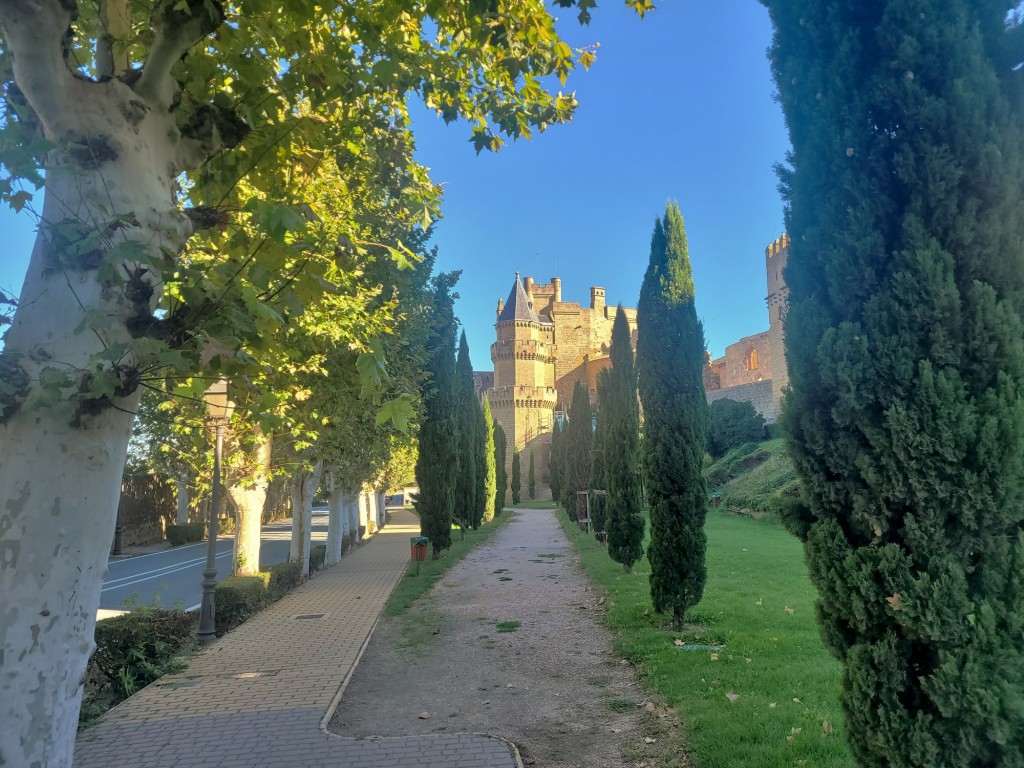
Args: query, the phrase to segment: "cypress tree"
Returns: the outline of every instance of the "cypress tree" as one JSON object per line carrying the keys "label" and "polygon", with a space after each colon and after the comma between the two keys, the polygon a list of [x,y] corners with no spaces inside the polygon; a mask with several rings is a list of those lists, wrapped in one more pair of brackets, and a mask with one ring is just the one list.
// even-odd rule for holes
{"label": "cypress tree", "polygon": [[650,255],[638,305],[637,362],[641,400],[647,417],[644,427],[643,462],[651,524],[651,539],[647,554],[652,568],[650,583],[653,606],[657,611],[671,614],[676,628],[681,630],[686,611],[701,600],[706,579],[704,523],[708,493],[702,467],[709,419],[702,375],[705,354],[704,334],[694,306],[694,286],[683,219],[676,203],[668,205],[663,221],[656,221]]}
{"label": "cypress tree", "polygon": [[511,469],[512,475],[511,482],[512,500],[513,504],[520,504],[521,476],[520,455],[519,451],[515,451],[513,456]]}
{"label": "cypress tree", "polygon": [[789,309],[785,323],[790,383],[782,420],[804,495],[788,520],[803,539],[825,641],[845,667],[843,701],[851,744],[861,765],[951,767],[1024,765],[1024,321],[1024,182],[1019,25],[1006,23],[1013,2],[886,0],[869,3],[772,0],[768,4],[776,29],[771,61],[792,140],[791,164],[781,175],[787,204]]}
{"label": "cypress tree", "polygon": [[642,546],[644,523],[641,513],[642,497],[639,461],[639,406],[637,396],[637,378],[629,326],[624,311],[620,304],[613,326],[610,356],[612,363],[607,382],[608,408],[604,419],[606,428],[605,443],[614,448],[605,455],[605,477],[607,488],[607,532],[609,555],[629,572],[643,554]]}
{"label": "cypress tree", "polygon": [[589,394],[585,382],[577,380],[575,384],[568,416],[568,423],[563,436],[565,441],[562,456],[562,482],[561,489],[562,505],[574,520],[579,518],[577,507],[578,492],[588,490],[591,464],[590,452],[593,439],[593,417]]}
{"label": "cypress tree", "polygon": [[[483,403],[482,416],[484,428],[483,457],[484,462],[483,485],[481,501],[484,505],[481,515],[481,522],[490,522],[495,514],[496,496],[498,487],[497,454],[497,446],[495,440],[495,425],[488,400],[485,396]],[[502,450],[502,467],[504,459]]]}
{"label": "cypress tree", "polygon": [[458,405],[459,469],[456,479],[455,502],[455,516],[464,537],[466,528],[474,526],[477,497],[477,480],[479,457],[478,405],[474,390],[471,362],[465,332],[461,334],[456,365],[457,373]]}
{"label": "cypress tree", "polygon": [[500,424],[495,419],[493,423],[494,441],[494,454],[496,477],[496,491],[493,498],[494,516],[499,515],[504,507],[509,479],[506,467],[507,443],[504,431]]}
{"label": "cypress tree", "polygon": [[593,438],[590,490],[591,518],[594,534],[603,534],[606,529],[606,516],[607,496],[603,493],[598,495],[595,491],[606,491],[605,464],[605,434],[607,430],[606,419],[608,411],[608,390],[609,372],[606,368],[598,373],[597,380],[598,405],[597,422]]}
{"label": "cypress tree", "polygon": [[416,503],[421,523],[421,534],[430,538],[434,559],[438,558],[441,550],[451,546],[451,525],[455,501],[455,482],[458,466],[457,421],[457,380],[454,355],[456,330],[451,290],[459,278],[459,272],[440,274],[434,281],[434,297],[429,338],[427,344],[427,368],[430,378],[423,396],[423,414],[420,427],[419,448],[416,466],[416,478],[420,489]]}
{"label": "cypress tree", "polygon": [[552,425],[550,455],[549,462],[550,484],[552,495],[552,500],[557,503],[560,503],[562,464],[563,429],[556,419]]}
{"label": "cypress tree", "polygon": [[532,500],[536,498],[535,467],[534,455],[531,450],[530,455],[528,469],[528,490],[530,499]]}
{"label": "cypress tree", "polygon": [[477,466],[472,523],[472,528],[477,529],[482,524],[485,516],[492,507],[493,485],[488,488],[488,461],[493,459],[493,450],[488,450],[487,446],[491,420],[485,418],[482,406],[474,393],[473,401],[474,419],[474,424],[476,435],[475,445],[476,451],[475,461]]}

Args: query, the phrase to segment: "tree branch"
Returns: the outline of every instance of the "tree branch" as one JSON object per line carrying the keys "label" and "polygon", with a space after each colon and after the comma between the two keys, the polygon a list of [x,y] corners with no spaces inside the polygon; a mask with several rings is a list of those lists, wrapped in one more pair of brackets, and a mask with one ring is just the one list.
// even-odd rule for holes
{"label": "tree branch", "polygon": [[223,21],[223,11],[218,0],[186,0],[188,6],[179,10],[180,0],[161,0],[152,13],[153,43],[139,79],[134,90],[155,108],[170,110],[176,94],[176,85],[171,76],[171,70],[174,64],[202,39],[217,29]]}
{"label": "tree branch", "polygon": [[127,0],[99,0],[99,17],[100,31],[96,46],[96,75],[99,80],[109,79],[119,72],[125,71],[129,68],[128,49],[128,40],[131,30],[131,20]]}
{"label": "tree branch", "polygon": [[74,79],[65,61],[62,46],[65,34],[77,12],[75,0],[0,0],[0,29],[3,33],[4,47],[12,55],[14,80],[39,119],[48,137],[59,137],[66,122]]}

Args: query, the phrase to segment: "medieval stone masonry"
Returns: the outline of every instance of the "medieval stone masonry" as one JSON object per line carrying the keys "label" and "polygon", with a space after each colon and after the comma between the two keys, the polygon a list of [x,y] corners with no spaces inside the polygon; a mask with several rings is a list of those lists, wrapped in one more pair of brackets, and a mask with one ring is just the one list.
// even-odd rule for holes
{"label": "medieval stone masonry", "polygon": [[777,421],[783,392],[788,382],[788,373],[785,359],[783,326],[787,304],[787,290],[783,275],[788,253],[789,238],[784,234],[766,247],[765,253],[768,294],[766,298],[769,318],[769,330],[746,337],[726,347],[725,355],[715,360],[709,358],[704,370],[704,385],[709,403],[719,399],[730,399],[750,403],[770,422]]}
{"label": "medieval stone masonry", "polygon": [[[591,287],[589,308],[577,302],[563,302],[561,279],[554,276],[549,284],[536,284],[531,276],[521,279],[518,272],[506,302],[499,299],[496,314],[496,342],[490,346],[494,372],[474,372],[477,394],[488,398],[494,418],[502,425],[508,441],[507,468],[510,473],[513,451],[521,452],[523,496],[530,453],[534,455],[538,498],[548,498],[550,434],[557,413],[567,412],[576,382],[584,381],[595,403],[597,373],[611,365],[609,356],[612,328],[618,308],[606,304],[605,288]],[[783,328],[787,292],[783,276],[789,240],[785,233],[766,248],[769,329],[729,344],[723,357],[707,362],[703,373],[708,402],[725,398],[749,402],[769,421],[777,420],[782,393],[788,380],[783,347]],[[635,343],[636,339],[636,308],[623,308]]]}
{"label": "medieval stone masonry", "polygon": [[[596,401],[596,381],[599,371],[610,366],[609,354],[612,328],[618,308],[606,305],[605,288],[592,287],[590,306],[585,308],[578,302],[562,302],[561,279],[554,276],[549,284],[537,285],[530,276],[521,280],[518,272],[507,300],[498,302],[496,317],[496,342],[490,347],[494,369],[492,387],[484,392],[490,403],[494,418],[502,425],[507,437],[509,470],[513,451],[521,451],[524,493],[530,452],[534,457],[539,499],[548,497],[548,461],[551,430],[556,411],[567,411],[576,382],[581,379],[587,385],[592,401]],[[623,309],[629,323],[635,343],[636,309]],[[477,373],[477,382],[485,382],[484,377]]]}

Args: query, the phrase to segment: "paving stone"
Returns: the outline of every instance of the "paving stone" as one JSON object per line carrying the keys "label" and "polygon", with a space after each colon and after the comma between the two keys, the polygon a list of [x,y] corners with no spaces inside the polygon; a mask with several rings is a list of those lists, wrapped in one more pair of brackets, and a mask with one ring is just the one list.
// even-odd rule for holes
{"label": "paving stone", "polygon": [[[390,593],[405,570],[409,556],[409,537],[419,533],[418,521],[411,513],[393,510],[389,524],[373,538],[194,657],[184,672],[161,679],[110,711],[98,723],[78,736],[74,763],[77,768],[109,768],[116,765],[149,768],[305,768],[310,765],[335,765],[347,768],[517,768],[508,746],[501,739],[471,734],[358,739],[340,737],[322,732],[319,725],[350,673]],[[323,619],[295,620],[295,615],[327,613]]]}

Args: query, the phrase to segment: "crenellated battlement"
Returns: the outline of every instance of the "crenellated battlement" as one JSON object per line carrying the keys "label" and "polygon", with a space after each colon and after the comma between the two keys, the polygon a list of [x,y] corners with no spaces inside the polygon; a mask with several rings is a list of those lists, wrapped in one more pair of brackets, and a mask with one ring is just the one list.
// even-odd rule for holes
{"label": "crenellated battlement", "polygon": [[766,259],[769,259],[785,250],[789,244],[789,239],[788,234],[783,233],[766,247]]}

